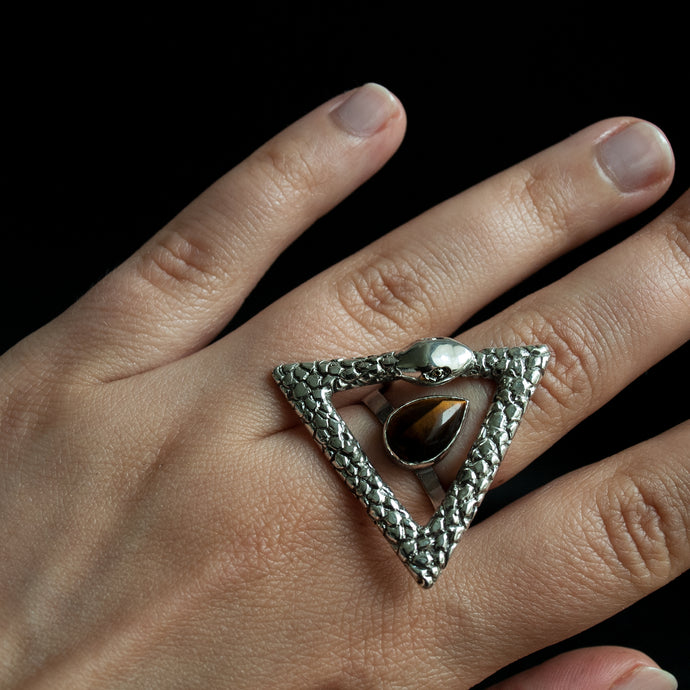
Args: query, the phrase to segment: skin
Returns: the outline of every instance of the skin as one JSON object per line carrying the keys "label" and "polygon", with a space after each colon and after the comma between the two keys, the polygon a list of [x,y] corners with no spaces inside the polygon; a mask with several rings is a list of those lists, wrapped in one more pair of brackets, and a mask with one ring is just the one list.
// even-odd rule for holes
{"label": "skin", "polygon": [[[468,530],[435,587],[419,589],[319,452],[269,377],[275,364],[395,350],[422,336],[450,334],[484,305],[558,256],[650,206],[668,189],[674,169],[670,153],[654,162],[636,188],[627,188],[600,164],[601,144],[640,121],[621,117],[594,124],[553,147],[431,209],[296,289],[230,334],[211,343],[271,263],[291,241],[378,170],[395,151],[405,132],[404,110],[389,96],[383,120],[362,134],[347,128],[338,109],[352,94],[343,94],[303,117],[222,178],[65,313],[0,358],[0,686],[11,688],[373,687],[469,687],[516,659],[590,627],[672,580],[689,566],[690,427],[686,422],[649,441],[558,479]],[[497,479],[507,480],[660,359],[688,340],[690,317],[690,196],[685,195],[638,233],[560,280],[456,337],[470,347],[545,343],[554,355]],[[603,648],[571,652],[502,684],[500,688],[605,688],[654,661],[634,649]],[[380,427],[352,394],[342,399],[343,416],[374,457]],[[386,476],[414,515],[429,510],[414,477],[386,466]],[[478,411],[489,393],[481,382],[469,383],[468,395]],[[448,480],[459,470],[460,454],[446,458],[440,472]],[[398,386],[390,397],[402,400],[408,392]]]}

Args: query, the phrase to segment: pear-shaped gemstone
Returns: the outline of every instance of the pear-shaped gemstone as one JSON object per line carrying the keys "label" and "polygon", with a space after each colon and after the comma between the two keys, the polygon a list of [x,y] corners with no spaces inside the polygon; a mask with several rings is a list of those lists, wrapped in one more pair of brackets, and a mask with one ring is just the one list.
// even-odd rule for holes
{"label": "pear-shaped gemstone", "polygon": [[388,419],[384,427],[384,438],[386,446],[395,460],[404,465],[417,468],[430,465],[444,455],[458,435],[467,407],[467,400],[459,398],[440,396],[431,396],[411,401],[395,410]]}

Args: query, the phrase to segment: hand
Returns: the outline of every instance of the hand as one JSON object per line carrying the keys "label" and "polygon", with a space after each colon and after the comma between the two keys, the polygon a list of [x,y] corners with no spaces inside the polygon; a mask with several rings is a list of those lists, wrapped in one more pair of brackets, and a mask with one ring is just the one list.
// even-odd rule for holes
{"label": "hand", "polygon": [[[404,113],[397,100],[379,87],[367,86],[326,103],[269,142],[220,180],[63,315],[10,350],[0,359],[0,545],[0,676],[2,687],[469,687],[515,659],[586,629],[662,586],[689,567],[689,424],[556,480],[468,530],[433,590],[423,590],[415,583],[317,448],[269,376],[279,363],[386,352],[423,336],[451,334],[481,307],[561,254],[646,208],[663,194],[672,177],[673,159],[663,135],[650,124],[626,118],[603,121],[429,211],[307,282],[228,335],[212,342],[274,259],[302,231],[366,180],[390,157],[404,135]],[[498,475],[505,482],[644,371],[688,340],[690,196],[685,196],[642,231],[556,282],[456,337],[471,348],[544,343],[553,357]],[[501,687],[556,687],[576,671],[584,688],[608,688],[615,682],[669,681],[652,660],[633,649],[603,648],[568,653]],[[341,401],[341,413],[413,514],[428,514],[427,501],[413,476],[387,465],[375,450],[380,427],[352,393]],[[482,382],[463,382],[475,412],[467,427],[476,427],[488,394]],[[455,452],[440,468],[446,482],[456,474],[463,457]],[[397,386],[390,395],[401,398],[410,390]]]}

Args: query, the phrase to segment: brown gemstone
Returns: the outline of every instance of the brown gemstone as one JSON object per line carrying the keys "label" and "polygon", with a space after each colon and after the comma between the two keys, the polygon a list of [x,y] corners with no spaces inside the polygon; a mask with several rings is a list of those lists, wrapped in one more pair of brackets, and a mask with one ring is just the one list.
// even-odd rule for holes
{"label": "brown gemstone", "polygon": [[384,437],[388,448],[396,460],[405,465],[421,466],[432,463],[445,453],[458,435],[467,407],[467,400],[440,396],[433,396],[412,401],[395,410],[388,419],[384,428]]}

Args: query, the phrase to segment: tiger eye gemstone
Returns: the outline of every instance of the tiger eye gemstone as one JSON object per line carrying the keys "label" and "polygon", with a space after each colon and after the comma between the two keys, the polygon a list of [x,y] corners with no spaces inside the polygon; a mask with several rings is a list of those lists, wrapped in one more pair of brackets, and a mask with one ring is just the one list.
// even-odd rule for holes
{"label": "tiger eye gemstone", "polygon": [[388,419],[384,428],[384,436],[387,447],[397,461],[403,464],[417,467],[431,464],[442,456],[451,446],[458,434],[467,408],[467,400],[440,396],[432,396],[412,401],[395,410]]}

